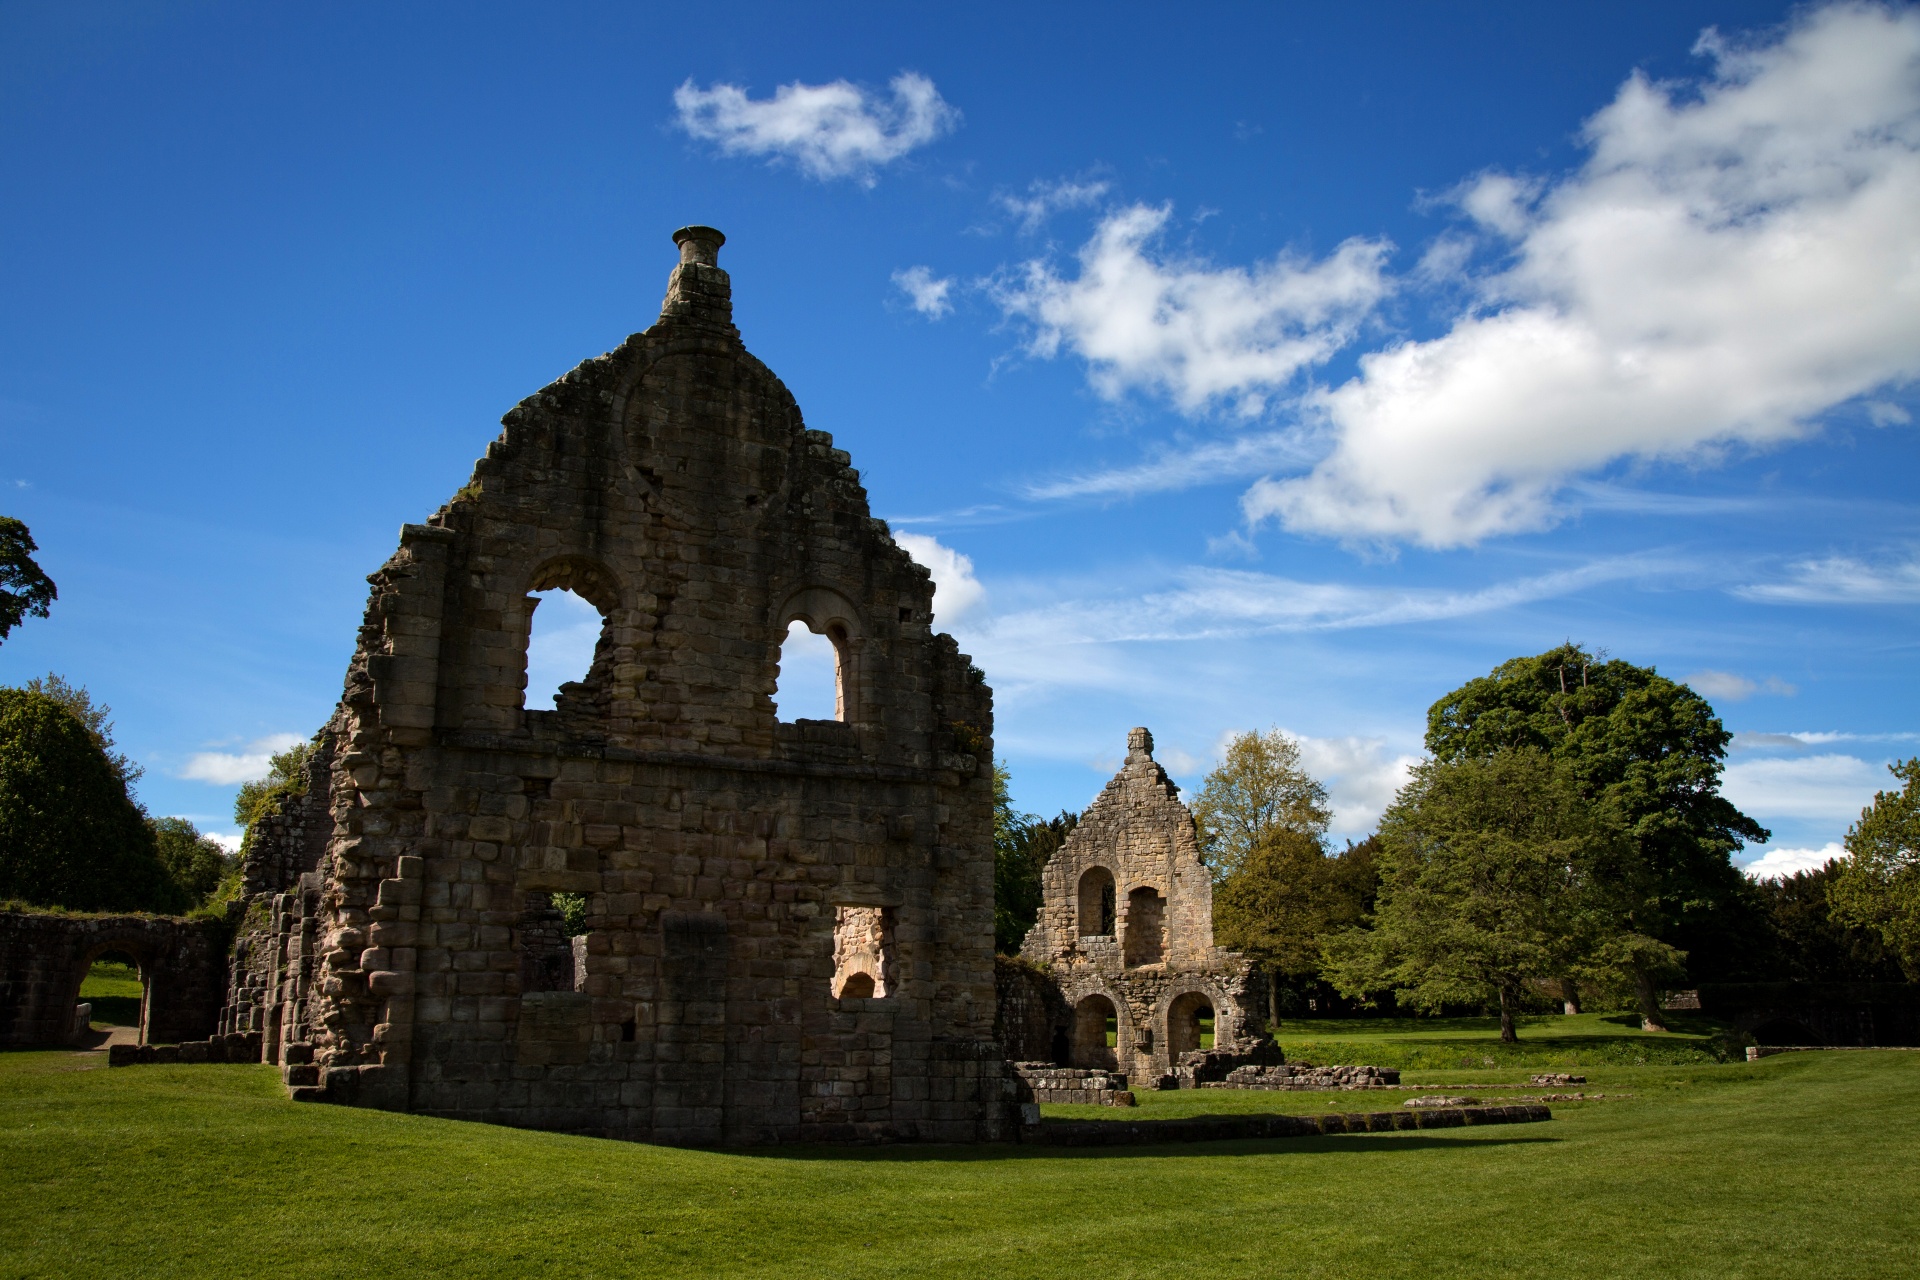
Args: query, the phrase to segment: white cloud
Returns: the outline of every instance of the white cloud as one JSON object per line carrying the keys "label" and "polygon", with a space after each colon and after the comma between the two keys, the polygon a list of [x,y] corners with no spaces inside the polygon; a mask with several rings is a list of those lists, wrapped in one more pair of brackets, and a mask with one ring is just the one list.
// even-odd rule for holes
{"label": "white cloud", "polygon": [[990,283],[991,293],[1007,315],[1030,322],[1029,353],[1051,359],[1064,347],[1088,362],[1095,390],[1113,399],[1135,389],[1163,394],[1189,414],[1223,404],[1246,416],[1255,415],[1302,370],[1324,361],[1353,338],[1359,324],[1390,289],[1382,267],[1390,246],[1379,240],[1349,239],[1326,259],[1310,263],[1285,254],[1250,269],[1213,266],[1203,261],[1161,253],[1154,248],[1172,208],[1133,205],[1106,216],[1078,255],[1079,275],[1063,278],[1049,261],[1034,260]]}
{"label": "white cloud", "polygon": [[1756,602],[1795,604],[1863,604],[1920,602],[1920,558],[1898,563],[1875,565],[1854,558],[1837,557],[1804,560],[1793,565],[1786,577],[1775,582],[1752,584],[1736,588],[1733,594]]}
{"label": "white cloud", "polygon": [[1888,776],[1881,765],[1850,755],[1833,753],[1808,756],[1744,760],[1728,764],[1722,779],[1722,794],[1745,812],[1758,819],[1814,819],[1849,823],[1856,820]]}
{"label": "white cloud", "polygon": [[231,786],[266,777],[270,770],[270,757],[307,740],[304,735],[284,733],[270,735],[250,743],[243,752],[203,752],[192,755],[177,776],[184,779],[201,781],[216,785]]}
{"label": "white cloud", "polygon": [[952,308],[949,295],[954,282],[951,278],[936,277],[929,267],[916,265],[893,273],[891,279],[895,286],[905,293],[914,309],[930,319],[937,320],[949,313]]}
{"label": "white cloud", "polygon": [[1758,858],[1742,867],[1746,875],[1756,880],[1784,878],[1805,871],[1818,870],[1829,861],[1847,857],[1846,852],[1840,842],[1830,842],[1820,848],[1769,848]]}
{"label": "white cloud", "polygon": [[890,101],[842,79],[823,85],[790,84],[779,87],[771,99],[751,99],[741,87],[725,83],[701,90],[689,79],[674,92],[678,124],[692,137],[717,143],[723,152],[789,159],[815,179],[854,177],[871,185],[872,171],[955,129],[961,114],[942,99],[931,80],[917,73],[903,72],[892,80]]}
{"label": "white cloud", "polygon": [[1371,832],[1420,759],[1417,755],[1392,752],[1385,738],[1362,737],[1317,738],[1291,734],[1301,746],[1302,761],[1308,772],[1327,786],[1333,812],[1332,831],[1357,836]]}
{"label": "white cloud", "polygon": [[800,719],[833,720],[837,714],[837,654],[831,640],[810,630],[806,623],[796,620],[790,624],[781,651],[774,700],[778,719],[789,722]]}
{"label": "white cloud", "polygon": [[904,532],[894,534],[895,541],[932,574],[935,585],[935,621],[937,625],[952,627],[985,599],[985,589],[975,576],[971,558],[943,545],[931,536]]}
{"label": "white cloud", "polygon": [[1783,696],[1790,696],[1797,692],[1796,687],[1771,675],[1760,683],[1734,673],[1707,669],[1685,676],[1683,682],[1709,700],[1740,701],[1759,693]]}
{"label": "white cloud", "polygon": [[1912,423],[1912,416],[1903,406],[1887,401],[1871,401],[1865,407],[1869,420],[1874,426],[1887,427]]}
{"label": "white cloud", "polygon": [[1700,459],[1730,445],[1762,446],[1804,435],[1817,414],[1884,385],[1920,376],[1920,52],[1920,12],[1841,4],[1802,17],[1775,43],[1737,48],[1709,32],[1699,47],[1715,64],[1698,91],[1653,83],[1636,73],[1584,130],[1592,154],[1576,174],[1548,188],[1494,173],[1468,183],[1459,201],[1482,228],[1511,247],[1510,265],[1481,281],[1478,302],[1443,336],[1365,355],[1358,377],[1307,401],[1335,444],[1308,476],[1259,482],[1244,500],[1249,519],[1277,518],[1296,531],[1451,547],[1553,523],[1559,486],[1619,458]]}
{"label": "white cloud", "polygon": [[1051,182],[1037,180],[1031,183],[1025,197],[1002,194],[995,198],[998,204],[1020,220],[1020,229],[1027,233],[1035,232],[1054,212],[1092,205],[1101,199],[1111,188],[1106,181],[1082,181],[1063,179]]}

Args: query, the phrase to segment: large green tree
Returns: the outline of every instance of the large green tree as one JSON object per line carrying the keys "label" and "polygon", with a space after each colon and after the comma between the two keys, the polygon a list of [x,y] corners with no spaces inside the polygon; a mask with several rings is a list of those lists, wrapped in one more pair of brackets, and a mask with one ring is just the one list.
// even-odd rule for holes
{"label": "large green tree", "polygon": [[57,599],[57,587],[32,557],[38,548],[26,524],[16,518],[0,516],[0,641],[28,616],[44,618],[48,616],[51,603]]}
{"label": "large green tree", "polygon": [[198,907],[206,903],[231,868],[233,861],[219,843],[200,832],[190,820],[178,817],[163,817],[150,820],[158,856],[170,879],[190,906]]}
{"label": "large green tree", "polygon": [[1533,978],[1566,971],[1607,929],[1588,890],[1594,868],[1618,857],[1621,837],[1588,803],[1569,768],[1536,748],[1526,746],[1420,765],[1384,816],[1378,833],[1380,886],[1371,928],[1334,934],[1324,946],[1327,976],[1343,994],[1360,997],[1391,988],[1399,1002],[1428,1010],[1462,1004],[1497,1004],[1503,1041],[1516,1040],[1515,1018]]}
{"label": "large green tree", "polygon": [[63,704],[42,692],[0,688],[0,897],[77,910],[179,910],[187,901],[160,861],[153,830],[127,790],[125,779],[88,727]]}
{"label": "large green tree", "polygon": [[1426,745],[1436,761],[1487,758],[1502,750],[1536,748],[1563,765],[1584,796],[1635,843],[1634,874],[1618,887],[1623,933],[1652,940],[1658,947],[1614,951],[1642,997],[1643,1015],[1658,1026],[1658,1006],[1649,1007],[1653,983],[1665,964],[1655,958],[1688,951],[1695,979],[1740,977],[1752,931],[1766,927],[1730,856],[1748,842],[1765,842],[1768,832],[1719,794],[1729,733],[1702,696],[1648,668],[1595,656],[1570,642],[1536,656],[1516,658],[1444,696],[1429,711]]}
{"label": "large green tree", "polygon": [[1372,839],[1330,857],[1318,835],[1282,827],[1273,829],[1254,846],[1237,869],[1215,888],[1213,900],[1215,943],[1247,955],[1267,978],[1269,1022],[1281,1018],[1281,990],[1319,978],[1322,942],[1336,932],[1360,925],[1373,907],[1378,880]]}
{"label": "large green tree", "polygon": [[1229,740],[1219,765],[1204,778],[1202,789],[1191,806],[1202,849],[1218,883],[1234,874],[1262,840],[1277,831],[1288,830],[1318,839],[1324,834],[1331,819],[1326,789],[1303,768],[1298,744],[1276,728],[1263,733],[1245,732]]}
{"label": "large green tree", "polygon": [[1920,760],[1919,756],[1889,766],[1890,771],[1904,784],[1899,791],[1881,791],[1846,835],[1845,846],[1850,856],[1829,890],[1834,912],[1841,923],[1874,930],[1912,981],[1920,981]]}

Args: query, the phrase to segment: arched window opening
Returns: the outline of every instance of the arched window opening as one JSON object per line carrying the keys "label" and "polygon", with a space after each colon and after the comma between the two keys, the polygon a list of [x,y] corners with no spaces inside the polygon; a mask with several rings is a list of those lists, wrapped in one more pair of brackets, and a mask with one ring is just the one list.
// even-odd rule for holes
{"label": "arched window opening", "polygon": [[1150,887],[1138,887],[1130,892],[1124,944],[1124,961],[1130,966],[1160,963],[1165,956],[1165,900],[1157,890]]}
{"label": "arched window opening", "polygon": [[558,587],[532,593],[528,598],[530,616],[524,707],[528,710],[553,710],[564,685],[585,681],[605,634],[605,621],[597,607],[565,587]]}
{"label": "arched window opening", "polygon": [[1181,1054],[1212,1047],[1214,1042],[1214,1008],[1209,998],[1202,993],[1190,992],[1176,998],[1169,1007],[1167,1037],[1169,1056],[1176,1064]]}
{"label": "arched window opening", "polygon": [[1095,994],[1083,998],[1075,1008],[1071,1065],[1077,1067],[1115,1069],[1117,1065],[1118,1020],[1115,1005],[1104,996]]}
{"label": "arched window opening", "polygon": [[790,622],[781,650],[774,699],[778,718],[786,723],[803,719],[844,721],[845,699],[843,688],[843,637],[814,633],[804,620]]}
{"label": "arched window opening", "polygon": [[1078,929],[1080,936],[1110,938],[1115,934],[1116,892],[1113,876],[1106,868],[1096,866],[1088,869],[1082,876],[1079,885]]}

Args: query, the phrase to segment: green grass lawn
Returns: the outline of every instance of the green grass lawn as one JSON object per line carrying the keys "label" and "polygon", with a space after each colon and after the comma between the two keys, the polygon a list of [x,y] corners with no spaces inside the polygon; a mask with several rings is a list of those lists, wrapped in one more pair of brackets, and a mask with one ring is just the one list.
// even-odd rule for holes
{"label": "green grass lawn", "polygon": [[138,1026],[143,989],[138,970],[124,963],[96,961],[81,984],[79,1000],[92,1005],[90,1024],[95,1030],[113,1026]]}
{"label": "green grass lawn", "polygon": [[1536,1015],[1517,1019],[1518,1044],[1504,1046],[1489,1031],[1489,1018],[1356,1019],[1285,1020],[1279,1026],[1276,1037],[1290,1059],[1321,1064],[1367,1064],[1411,1070],[1485,1069],[1492,1068],[1555,1070],[1604,1066],[1703,1065],[1741,1056],[1737,1048],[1716,1037],[1725,1029],[1718,1022],[1677,1013],[1668,1015],[1672,1030],[1666,1033],[1642,1033],[1638,1015],[1589,1013],[1580,1015]]}
{"label": "green grass lawn", "polygon": [[[1557,1106],[1550,1124],[1088,1151],[1009,1146],[685,1151],[286,1101],[271,1067],[209,1065],[105,1069],[98,1054],[0,1053],[0,1276],[631,1276],[1124,1278],[1150,1276],[1909,1277],[1920,1273],[1920,1053],[1785,1054],[1754,1064],[1597,1068],[1588,1087],[1633,1098]],[[1172,1114],[1183,1107],[1303,1111],[1312,1105],[1371,1110],[1397,1094],[1299,1095],[1196,1091],[1154,1096],[1135,1115]]]}

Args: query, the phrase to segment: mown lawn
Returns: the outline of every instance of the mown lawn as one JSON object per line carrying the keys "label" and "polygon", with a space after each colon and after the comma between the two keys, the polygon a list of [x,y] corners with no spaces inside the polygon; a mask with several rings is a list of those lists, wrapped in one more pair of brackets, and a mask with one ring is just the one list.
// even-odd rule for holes
{"label": "mown lawn", "polygon": [[91,1004],[90,1026],[98,1030],[114,1026],[138,1026],[143,986],[137,969],[129,964],[96,960],[83,980],[79,994],[80,1000]]}
{"label": "mown lawn", "polygon": [[[1754,1064],[1597,1068],[1587,1088],[1632,1098],[1556,1106],[1551,1124],[1083,1152],[1024,1147],[713,1152],[676,1150],[286,1102],[271,1068],[234,1066],[103,1068],[98,1054],[0,1053],[0,1277],[36,1276],[806,1276],[1215,1277],[1499,1276],[1910,1277],[1920,1273],[1920,1053],[1787,1054]],[[1139,1116],[1185,1108],[1304,1110],[1302,1095],[1150,1095]],[[1417,1083],[1496,1083],[1485,1071],[1410,1076]],[[1335,1098],[1363,1111],[1406,1096],[1364,1092]]]}

